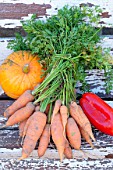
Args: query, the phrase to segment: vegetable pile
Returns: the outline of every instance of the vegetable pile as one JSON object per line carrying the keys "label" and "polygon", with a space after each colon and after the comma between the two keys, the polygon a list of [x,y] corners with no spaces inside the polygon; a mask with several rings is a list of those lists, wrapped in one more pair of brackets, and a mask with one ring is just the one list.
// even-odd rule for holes
{"label": "vegetable pile", "polygon": [[[21,160],[28,157],[35,147],[38,140],[39,140],[38,153],[39,157],[43,156],[46,150],[51,137],[57,148],[61,162],[63,159],[63,153],[68,158],[72,158],[72,152],[71,147],[75,149],[79,150],[81,146],[81,134],[91,146],[93,148],[92,140],[95,141],[90,122],[89,121],[82,108],[77,104],[76,97],[75,87],[78,81],[82,83],[83,92],[87,90],[87,84],[85,80],[86,75],[85,71],[87,69],[91,70],[95,68],[100,70],[104,69],[106,80],[106,89],[110,91],[112,80],[112,69],[110,63],[110,57],[107,51],[100,46],[96,44],[100,42],[100,38],[99,34],[101,29],[92,26],[98,23],[101,10],[97,7],[93,10],[86,7],[71,7],[65,6],[63,9],[59,10],[57,15],[51,17],[45,22],[36,19],[33,14],[32,19],[22,22],[23,29],[27,32],[27,36],[24,38],[17,33],[16,39],[9,43],[8,47],[15,51],[22,50],[29,50],[33,53],[38,54],[40,61],[46,68],[44,72],[45,79],[32,91],[28,90],[23,93],[11,106],[6,109],[4,116],[9,118],[6,123],[5,127],[19,123],[19,131],[23,141],[23,146]],[[108,77],[110,79],[109,84],[107,81]]]}
{"label": "vegetable pile", "polygon": [[[58,151],[60,158],[61,162],[63,159],[63,155],[69,159],[73,158],[72,152],[72,148],[77,149],[75,150],[80,150],[81,144],[81,137],[82,135],[91,146],[93,148],[92,140],[95,141],[94,134],[93,136],[91,125],[88,119],[84,113],[82,109],[76,102],[72,101],[69,106],[69,108],[68,108],[64,105],[63,105],[61,100],[56,100],[53,106],[53,110],[51,108],[47,112],[48,108],[46,108],[46,113],[40,111],[40,107],[39,105],[35,106],[33,102],[34,98],[32,95],[30,90],[27,90],[10,106],[5,110],[4,115],[4,116],[8,118],[8,119],[4,127],[12,126],[18,123],[19,123],[19,131],[20,137],[22,137],[23,144],[22,149],[22,156],[18,159],[21,160],[27,158],[35,148],[38,140],[39,140],[38,151],[37,150],[39,158],[40,157],[44,155],[50,141],[50,137],[52,137],[52,139]],[[50,112],[52,110],[52,117],[50,120]],[[71,116],[68,115],[69,112]]]}

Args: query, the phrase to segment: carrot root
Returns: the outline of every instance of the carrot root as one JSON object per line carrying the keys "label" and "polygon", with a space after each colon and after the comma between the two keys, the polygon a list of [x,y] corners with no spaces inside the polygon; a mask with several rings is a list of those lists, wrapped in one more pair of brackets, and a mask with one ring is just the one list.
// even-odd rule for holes
{"label": "carrot root", "polygon": [[55,114],[51,127],[51,132],[52,138],[56,146],[60,157],[60,160],[62,163],[63,157],[65,146],[65,139],[63,135],[63,127],[61,119],[61,115],[58,113],[59,114]]}
{"label": "carrot root", "polygon": [[88,119],[80,106],[75,103],[77,102],[71,102],[70,107],[70,113],[71,115],[77,123],[77,124],[83,128],[89,135],[92,139],[92,140],[96,141],[92,132],[91,124],[90,123]]}
{"label": "carrot root", "polygon": [[60,108],[60,112],[63,126],[63,135],[66,140],[66,135],[65,131],[68,117],[68,108],[64,105],[63,104]]}
{"label": "carrot root", "polygon": [[53,111],[51,122],[52,125],[54,117],[59,111],[62,103],[61,100],[56,100],[55,105]]}
{"label": "carrot root", "polygon": [[71,117],[72,118],[68,118],[67,124],[66,127],[66,131],[67,137],[71,146],[75,149],[78,150],[80,150],[81,144],[81,136],[80,131],[74,119]]}
{"label": "carrot root", "polygon": [[65,154],[66,158],[71,159],[73,158],[72,150],[70,146],[69,147],[69,143],[68,140],[66,140],[64,152],[64,156]]}
{"label": "carrot root", "polygon": [[34,149],[36,145],[37,141],[40,137],[46,124],[46,122],[47,118],[45,114],[39,111],[35,112],[34,112],[32,116],[30,118],[31,120],[29,125],[27,129],[26,135],[24,140],[22,152],[22,156],[19,159],[21,160],[27,158],[31,153]]}
{"label": "carrot root", "polygon": [[6,123],[6,126],[12,126],[22,121],[23,121],[29,117],[30,117],[30,116],[33,112],[35,108],[35,106],[31,103],[33,102],[29,102],[26,106],[22,108],[17,111],[11,116],[10,117]]}
{"label": "carrot root", "polygon": [[12,115],[19,109],[25,106],[26,106],[27,103],[33,101],[34,100],[34,96],[31,94],[31,90],[26,90],[13,104],[6,109],[4,113],[4,117],[8,117]]}
{"label": "carrot root", "polygon": [[43,156],[45,153],[49,143],[50,139],[50,125],[48,124],[47,123],[40,138],[38,150],[38,154],[39,158]]}
{"label": "carrot root", "polygon": [[20,122],[19,127],[19,136],[22,137],[23,135],[24,128],[26,123],[28,119],[23,120],[25,121]]}

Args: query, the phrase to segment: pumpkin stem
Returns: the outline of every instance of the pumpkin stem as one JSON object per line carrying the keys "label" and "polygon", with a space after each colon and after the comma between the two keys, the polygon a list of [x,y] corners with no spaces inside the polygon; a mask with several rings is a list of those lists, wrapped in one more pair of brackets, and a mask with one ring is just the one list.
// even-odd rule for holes
{"label": "pumpkin stem", "polygon": [[29,68],[29,64],[25,64],[22,69],[23,73],[27,74],[27,72],[28,74],[30,69]]}

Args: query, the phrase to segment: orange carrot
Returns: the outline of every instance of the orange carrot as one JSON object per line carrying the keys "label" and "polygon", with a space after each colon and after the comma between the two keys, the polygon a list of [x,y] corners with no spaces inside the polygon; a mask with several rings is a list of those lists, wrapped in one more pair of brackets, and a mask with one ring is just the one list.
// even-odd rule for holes
{"label": "orange carrot", "polygon": [[19,136],[22,137],[23,135],[24,128],[26,123],[28,119],[25,119],[25,120],[19,123]]}
{"label": "orange carrot", "polygon": [[25,106],[28,102],[30,102],[34,100],[34,96],[31,94],[31,90],[26,90],[13,104],[6,109],[4,113],[4,117],[8,117],[15,113],[15,111],[16,111],[21,108]]}
{"label": "orange carrot", "polygon": [[27,132],[27,130],[29,126],[30,122],[31,124],[32,116],[30,116],[27,120],[26,124],[25,124],[22,136],[22,144],[24,139],[24,138]]}
{"label": "orange carrot", "polygon": [[57,114],[59,111],[62,103],[61,100],[56,100],[55,104],[52,115],[51,124],[52,124],[55,114]]}
{"label": "orange carrot", "polygon": [[67,124],[66,127],[66,131],[67,137],[69,141],[70,144],[74,149],[79,150],[81,145],[81,135],[78,127],[74,119],[71,117],[72,118],[68,118]]}
{"label": "orange carrot", "polygon": [[45,154],[47,148],[50,141],[50,124],[46,124],[46,125],[40,138],[38,149],[38,156],[41,157]]}
{"label": "orange carrot", "polygon": [[39,105],[35,107],[35,111],[40,111],[40,105]]}
{"label": "orange carrot", "polygon": [[88,134],[83,128],[79,126],[80,132],[82,136],[86,141],[87,142],[89,143],[92,148],[94,148],[94,145],[93,145],[89,135]]}
{"label": "orange carrot", "polygon": [[63,132],[64,137],[66,138],[65,131],[66,126],[68,117],[68,108],[64,105],[63,104],[60,108],[60,112],[63,126],[64,129]]}
{"label": "orange carrot", "polygon": [[45,112],[47,116],[50,108],[50,104],[48,104],[45,111]]}
{"label": "orange carrot", "polygon": [[64,156],[65,154],[66,158],[71,159],[73,158],[72,150],[70,146],[69,147],[69,142],[66,140],[64,152]]}
{"label": "orange carrot", "polygon": [[40,137],[46,124],[46,122],[47,118],[45,114],[39,111],[35,112],[34,112],[32,116],[30,118],[31,120],[29,125],[27,129],[27,132],[25,137],[23,146],[22,151],[22,156],[18,159],[21,160],[22,160],[28,157],[34,149],[38,140]]}
{"label": "orange carrot", "polygon": [[82,109],[79,105],[76,104],[76,102],[71,102],[70,107],[70,113],[71,115],[75,120],[78,124],[80,126],[88,133],[91,138],[95,141],[94,134],[93,136],[91,125],[88,119],[84,113]]}
{"label": "orange carrot", "polygon": [[63,135],[63,127],[61,119],[61,115],[58,113],[59,114],[55,114],[52,125],[51,126],[51,132],[52,138],[56,146],[60,157],[60,158],[61,163],[63,159],[63,155],[65,147],[65,139]]}
{"label": "orange carrot", "polygon": [[12,126],[18,123],[23,121],[29,117],[30,117],[30,116],[33,112],[35,108],[35,107],[32,102],[29,102],[26,106],[16,111],[13,115],[9,117],[8,121],[7,121],[5,126],[3,127]]}

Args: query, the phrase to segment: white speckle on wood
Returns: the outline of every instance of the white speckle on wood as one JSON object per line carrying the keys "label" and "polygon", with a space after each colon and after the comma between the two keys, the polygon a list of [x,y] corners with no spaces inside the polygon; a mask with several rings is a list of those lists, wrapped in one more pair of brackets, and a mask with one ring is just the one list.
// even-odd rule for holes
{"label": "white speckle on wood", "polygon": [[13,51],[7,48],[8,41],[14,38],[0,38],[0,47],[2,47],[0,51],[0,65],[2,63],[7,56],[13,52]]}
{"label": "white speckle on wood", "polygon": [[[87,4],[88,3],[95,5],[96,5],[100,6],[103,10],[103,12],[108,12],[110,16],[111,17],[105,18],[103,18],[100,20],[106,23],[104,25],[108,27],[112,27],[113,21],[112,23],[113,19],[113,3],[109,0],[103,0],[105,1],[101,0],[99,1],[92,0],[88,1],[90,0],[75,0],[77,1],[69,0],[62,0],[64,1],[58,0],[37,0],[39,1],[35,0],[34,1],[32,0],[24,0],[24,4],[33,4],[31,3],[40,4],[49,4],[51,5],[51,9],[47,9],[47,14],[51,16],[52,15],[56,14],[58,10],[59,9],[60,9],[65,5],[73,6],[77,6],[83,3]],[[9,20],[5,19],[7,20],[0,20],[0,26],[2,27],[9,28],[13,28],[17,26],[20,26],[21,25],[19,21],[21,20],[17,20],[7,19]],[[21,0],[0,0],[0,3],[10,3],[14,4],[19,3],[23,3],[23,1]],[[44,20],[45,18],[45,16],[41,16],[43,17]]]}
{"label": "white speckle on wood", "polygon": [[[113,148],[107,149],[108,148],[104,149],[104,151],[100,149],[82,150],[84,151],[73,150],[73,159],[89,159],[87,158],[96,159],[101,159],[105,158],[105,154],[106,156],[109,152],[109,154],[111,153],[112,155],[113,151]],[[19,149],[13,148],[15,149],[10,150],[12,149],[0,148],[0,158],[8,158],[6,159],[19,158],[21,155],[22,150],[21,148]],[[57,150],[55,149],[50,149],[48,148],[45,154],[42,158],[43,159],[59,159],[59,155]],[[29,158],[38,158],[37,150],[34,150],[31,154]],[[65,158],[64,156],[64,160],[65,162]]]}

